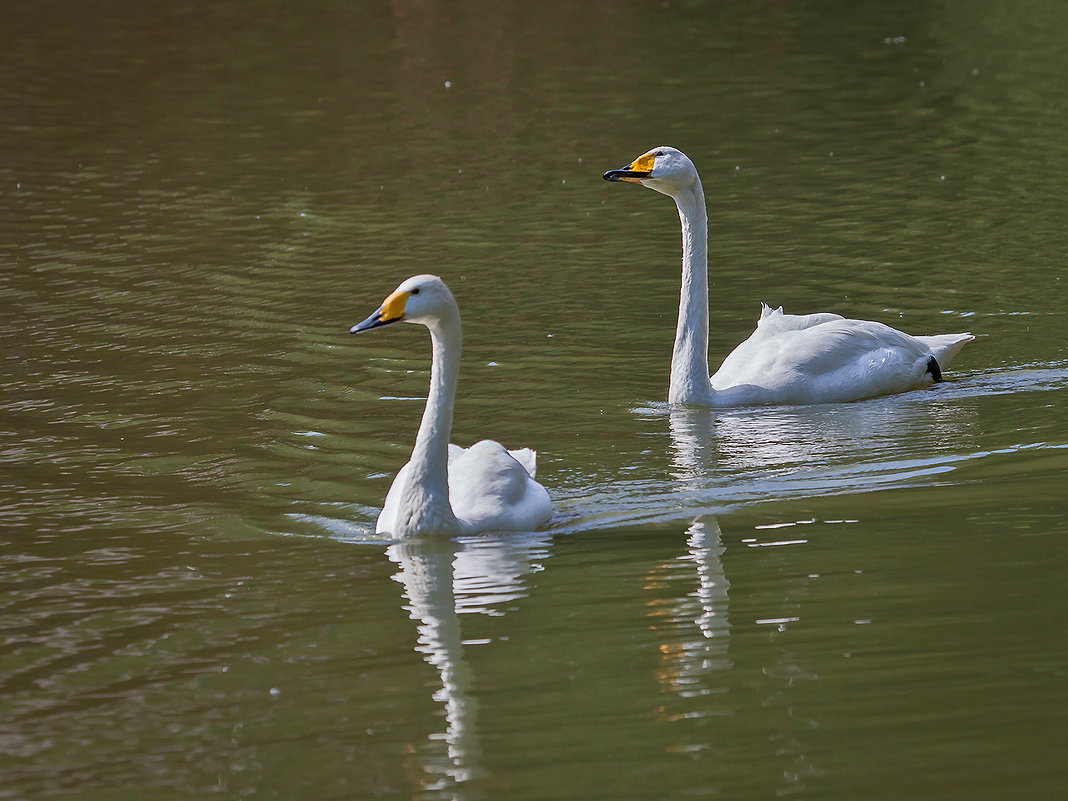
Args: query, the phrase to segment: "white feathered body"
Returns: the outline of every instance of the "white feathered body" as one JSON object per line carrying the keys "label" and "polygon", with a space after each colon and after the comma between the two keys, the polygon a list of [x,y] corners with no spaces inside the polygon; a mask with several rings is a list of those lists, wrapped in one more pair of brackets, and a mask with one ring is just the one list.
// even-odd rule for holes
{"label": "white feathered body", "polygon": [[[466,448],[450,443],[448,447],[448,488],[449,504],[459,526],[452,533],[459,534],[482,531],[533,531],[547,523],[552,515],[552,504],[546,489],[534,479],[536,472],[536,452],[528,448],[509,451],[496,441],[486,439]],[[376,525],[376,533],[403,536],[413,524],[412,513],[421,514],[417,528],[447,531],[454,526],[444,516],[440,521],[427,518],[434,513],[434,505],[420,503],[418,488],[410,486],[411,463],[409,461],[397,474],[387,495]]]}
{"label": "white feathered body", "polygon": [[833,313],[790,315],[764,305],[755,332],[728,355],[710,381],[719,405],[766,404],[798,404],[840,402],[907,391],[929,385],[936,379],[929,363],[933,356],[939,369],[945,369],[962,346],[975,337],[967,333],[926,337],[909,335],[879,322],[848,319]]}

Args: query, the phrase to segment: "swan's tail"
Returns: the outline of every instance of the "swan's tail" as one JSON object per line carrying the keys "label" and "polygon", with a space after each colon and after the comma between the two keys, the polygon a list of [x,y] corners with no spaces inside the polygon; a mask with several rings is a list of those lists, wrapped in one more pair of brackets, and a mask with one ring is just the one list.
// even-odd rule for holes
{"label": "swan's tail", "polygon": [[921,336],[915,337],[930,348],[941,370],[945,370],[962,348],[966,344],[975,338],[972,334],[967,333]]}

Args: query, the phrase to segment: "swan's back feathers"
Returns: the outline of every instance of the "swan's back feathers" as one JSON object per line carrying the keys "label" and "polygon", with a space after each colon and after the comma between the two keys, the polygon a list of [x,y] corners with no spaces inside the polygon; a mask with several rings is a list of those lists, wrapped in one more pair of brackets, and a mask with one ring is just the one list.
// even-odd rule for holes
{"label": "swan's back feathers", "polygon": [[[535,450],[530,448],[513,449],[506,452],[524,468],[531,478],[536,478],[536,468],[537,454]],[[449,443],[449,453],[448,458],[450,467],[455,459],[466,452],[466,449],[453,443]],[[491,439],[482,442],[493,442]],[[483,443],[476,443],[480,445]]]}
{"label": "swan's back feathers", "polygon": [[768,304],[761,302],[761,313],[758,322],[768,316],[774,314],[783,314],[783,307],[781,306],[773,310]]}
{"label": "swan's back feathers", "polygon": [[784,314],[782,305],[775,309],[773,309],[765,303],[761,303],[761,313],[757,323],[758,328],[765,327],[769,333],[773,331],[780,332],[805,329],[831,321],[844,319],[841,315],[830,313],[817,313],[806,315],[794,315]]}

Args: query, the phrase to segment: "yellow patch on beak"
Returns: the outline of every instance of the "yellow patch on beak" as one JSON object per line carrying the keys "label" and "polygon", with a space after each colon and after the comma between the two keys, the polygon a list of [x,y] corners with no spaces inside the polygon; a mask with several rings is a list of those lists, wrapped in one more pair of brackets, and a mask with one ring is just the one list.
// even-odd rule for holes
{"label": "yellow patch on beak", "polygon": [[[648,177],[653,168],[655,160],[655,154],[648,153],[635,160],[626,167],[616,173],[613,180],[640,184],[643,179]],[[631,176],[624,173],[633,173]]]}
{"label": "yellow patch on beak", "polygon": [[647,153],[637,159],[629,165],[626,169],[630,171],[650,173],[654,166],[656,156],[652,153]]}
{"label": "yellow patch on beak", "polygon": [[387,297],[383,302],[379,312],[379,316],[382,322],[391,322],[403,318],[406,302],[410,296],[409,292],[396,291]]}

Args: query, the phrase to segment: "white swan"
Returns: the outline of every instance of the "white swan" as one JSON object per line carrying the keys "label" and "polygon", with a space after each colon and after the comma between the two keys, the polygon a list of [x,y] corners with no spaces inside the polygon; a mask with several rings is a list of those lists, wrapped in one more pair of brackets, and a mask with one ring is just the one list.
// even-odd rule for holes
{"label": "white swan", "polygon": [[709,378],[707,351],[708,337],[707,216],[702,185],[692,160],[675,148],[663,146],[647,152],[622,169],[605,172],[604,180],[638,183],[672,197],[678,206],[684,240],[680,310],[670,372],[669,402],[718,407],[764,404],[799,404],[841,402],[916,389],[941,380],[941,372],[965,344],[975,338],[969,333],[914,337],[877,322],[846,319],[836,314],[788,315],[764,305],[754,333],[725,358],[719,370]]}
{"label": "white swan", "polygon": [[552,506],[547,491],[535,481],[536,455],[532,449],[509,451],[493,440],[483,440],[465,449],[449,443],[461,347],[460,313],[452,294],[439,277],[419,274],[404,281],[370,317],[350,329],[350,333],[359,333],[397,322],[421,323],[429,329],[432,342],[432,363],[429,395],[410,460],[396,475],[376,524],[376,532],[399,537],[427,534],[458,535],[493,530],[534,531],[551,518]]}

